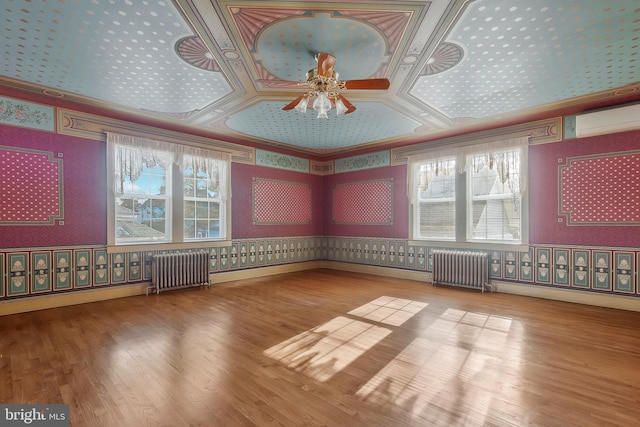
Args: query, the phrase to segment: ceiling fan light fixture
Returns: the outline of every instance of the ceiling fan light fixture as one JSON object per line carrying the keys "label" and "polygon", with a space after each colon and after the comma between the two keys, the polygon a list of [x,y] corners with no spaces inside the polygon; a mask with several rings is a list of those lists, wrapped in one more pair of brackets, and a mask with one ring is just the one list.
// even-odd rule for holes
{"label": "ceiling fan light fixture", "polygon": [[331,102],[329,98],[325,92],[318,92],[317,96],[313,102],[313,109],[318,111],[318,118],[328,118],[327,112],[331,109]]}
{"label": "ceiling fan light fixture", "polygon": [[348,109],[347,108],[342,100],[338,98],[335,102],[336,111],[336,115],[346,114],[344,113],[346,113]]}
{"label": "ceiling fan light fixture", "polygon": [[328,119],[327,113],[335,105],[337,115],[353,113],[356,109],[340,92],[346,89],[371,90],[384,90],[389,88],[390,84],[389,80],[385,78],[380,78],[340,81],[337,73],[334,69],[336,58],[328,53],[320,52],[316,55],[317,67],[306,72],[307,81],[298,83],[298,85],[306,87],[307,91],[285,106],[282,110],[289,110],[294,109],[305,114],[307,108],[312,108],[318,112],[318,118]]}
{"label": "ceiling fan light fixture", "polygon": [[299,103],[295,106],[295,110],[299,112],[305,114],[308,106],[308,99],[306,98],[302,98]]}

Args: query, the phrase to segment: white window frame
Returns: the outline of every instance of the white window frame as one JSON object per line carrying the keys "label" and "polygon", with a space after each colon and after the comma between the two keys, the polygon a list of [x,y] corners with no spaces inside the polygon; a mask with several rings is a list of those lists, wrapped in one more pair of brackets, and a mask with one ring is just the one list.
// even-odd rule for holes
{"label": "white window frame", "polygon": [[[226,243],[230,238],[231,225],[229,220],[230,216],[230,154],[198,147],[166,142],[147,138],[106,132],[107,136],[107,201],[108,217],[107,232],[107,249],[109,253],[124,249],[128,251],[135,250],[149,250],[149,245],[155,249],[167,249],[192,248],[217,246],[217,242]],[[116,200],[117,194],[115,190],[115,149],[116,145],[122,145],[160,151],[169,153],[171,161],[167,168],[167,196],[169,200],[166,217],[168,237],[162,241],[118,242],[116,238]],[[197,239],[188,239],[183,236],[184,224],[184,185],[182,172],[183,166],[183,159],[185,155],[195,156],[205,160],[209,159],[215,163],[218,173],[220,196],[220,236]]]}
{"label": "white window frame", "polygon": [[[426,244],[430,246],[487,249],[503,249],[507,248],[519,251],[527,251],[529,247],[529,222],[528,213],[529,209],[527,185],[528,177],[528,137],[523,137],[488,143],[484,142],[471,145],[453,145],[448,148],[441,146],[432,150],[426,150],[408,156],[408,163],[407,180],[410,209],[409,232],[411,244]],[[520,148],[520,240],[501,240],[473,239],[471,230],[472,224],[472,196],[471,192],[469,160],[472,155],[501,151]],[[420,236],[420,203],[418,194],[420,164],[455,157],[457,166],[456,177],[456,198],[455,239],[442,239],[425,236]]]}

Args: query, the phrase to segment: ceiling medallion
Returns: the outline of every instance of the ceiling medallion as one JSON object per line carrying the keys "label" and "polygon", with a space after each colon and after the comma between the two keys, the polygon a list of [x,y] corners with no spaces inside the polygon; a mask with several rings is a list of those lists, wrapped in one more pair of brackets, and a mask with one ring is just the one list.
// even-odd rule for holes
{"label": "ceiling medallion", "polygon": [[191,36],[179,40],[176,44],[176,51],[179,57],[189,64],[201,69],[208,71],[212,71],[219,72],[221,69],[211,53],[203,41],[199,37]]}
{"label": "ceiling medallion", "polygon": [[434,75],[450,69],[457,65],[462,60],[464,53],[461,47],[455,44],[447,42],[445,42],[438,45],[429,59],[423,70],[422,75]]}

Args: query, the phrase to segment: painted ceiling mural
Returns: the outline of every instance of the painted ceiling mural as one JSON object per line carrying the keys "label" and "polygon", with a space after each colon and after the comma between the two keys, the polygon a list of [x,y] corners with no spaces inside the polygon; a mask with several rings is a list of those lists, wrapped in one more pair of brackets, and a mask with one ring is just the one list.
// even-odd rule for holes
{"label": "painted ceiling mural", "polygon": [[[334,153],[354,148],[388,144],[405,140],[427,140],[456,129],[481,128],[505,120],[532,117],[541,111],[572,107],[584,109],[598,101],[639,92],[640,0],[537,0],[533,2],[510,2],[502,0],[365,1],[289,2],[178,0],[35,0],[29,1],[5,0],[1,6],[3,33],[1,41],[0,85],[30,90],[61,98],[201,128],[216,134],[316,153]],[[283,107],[305,92],[306,72],[317,68],[316,55],[320,51],[336,56],[335,68],[340,80],[387,78],[391,83],[389,89],[340,91],[357,109],[350,114],[337,116],[333,108],[326,119],[318,119],[315,112],[282,111]]]}

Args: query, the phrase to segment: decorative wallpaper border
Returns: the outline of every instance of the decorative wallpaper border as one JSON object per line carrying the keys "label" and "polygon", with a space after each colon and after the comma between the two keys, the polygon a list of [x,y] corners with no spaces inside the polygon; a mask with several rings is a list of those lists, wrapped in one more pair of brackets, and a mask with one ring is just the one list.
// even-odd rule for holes
{"label": "decorative wallpaper border", "polygon": [[391,152],[388,150],[373,153],[343,158],[335,160],[335,173],[339,173],[389,166],[391,163]]}
{"label": "decorative wallpaper border", "polygon": [[309,173],[309,160],[298,157],[276,153],[260,149],[256,149],[255,155],[256,157],[256,165],[305,173]]}
{"label": "decorative wallpaper border", "polygon": [[43,105],[21,100],[0,96],[0,123],[10,125],[54,132],[55,130],[54,107]]}
{"label": "decorative wallpaper border", "polygon": [[[66,248],[29,248],[0,252],[0,301],[10,299],[151,281],[151,262],[153,255],[169,251],[136,251],[107,254],[105,247],[70,247]],[[424,272],[429,277],[433,270],[432,253],[437,247],[410,243],[403,239],[359,237],[334,237],[308,236],[233,240],[227,245],[208,248],[210,273],[239,270],[317,260],[327,260]],[[531,285],[625,296],[640,297],[639,274],[640,248],[627,249],[537,246],[526,252],[506,250],[489,250],[490,279]]]}

